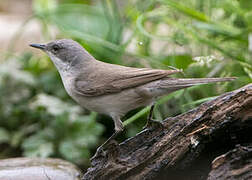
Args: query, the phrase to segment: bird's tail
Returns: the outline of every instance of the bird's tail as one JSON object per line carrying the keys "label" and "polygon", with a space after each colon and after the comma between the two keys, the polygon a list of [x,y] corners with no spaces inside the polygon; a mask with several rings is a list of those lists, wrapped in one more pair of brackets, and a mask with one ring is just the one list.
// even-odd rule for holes
{"label": "bird's tail", "polygon": [[161,80],[160,87],[163,88],[170,88],[168,87],[180,88],[178,89],[189,87],[194,85],[205,84],[217,82],[231,81],[237,79],[234,77],[229,77],[225,78],[195,78],[189,79],[191,78],[180,79],[172,78],[166,79],[162,81]]}
{"label": "bird's tail", "polygon": [[212,83],[219,82],[231,81],[237,79],[234,77],[228,77],[226,78],[187,78],[183,79],[171,78],[164,79],[160,81],[159,82],[155,89],[156,89],[154,97],[155,96],[161,96],[175,91],[181,89],[189,87],[196,85]]}

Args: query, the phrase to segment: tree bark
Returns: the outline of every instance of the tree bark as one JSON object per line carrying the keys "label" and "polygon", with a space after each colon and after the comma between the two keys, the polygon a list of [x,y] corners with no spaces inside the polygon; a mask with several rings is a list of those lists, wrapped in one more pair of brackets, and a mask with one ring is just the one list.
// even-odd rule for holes
{"label": "tree bark", "polygon": [[216,158],[212,163],[212,170],[209,175],[207,180],[215,180],[232,179],[239,180],[252,179],[252,144],[250,144],[250,145],[246,147],[240,146]]}
{"label": "tree bark", "polygon": [[202,104],[198,107],[188,112],[175,117],[167,118],[164,122],[165,128],[157,126],[150,129],[146,129],[135,136],[125,141],[120,144],[112,143],[106,152],[104,156],[100,156],[92,160],[91,166],[82,178],[83,180],[90,179],[145,179],[192,179],[196,180],[201,179],[207,179],[209,173],[211,169],[211,162],[218,156],[230,150],[235,148],[237,144],[244,144],[252,142],[252,138],[251,134],[252,128],[252,83],[242,88],[222,95],[211,101]]}

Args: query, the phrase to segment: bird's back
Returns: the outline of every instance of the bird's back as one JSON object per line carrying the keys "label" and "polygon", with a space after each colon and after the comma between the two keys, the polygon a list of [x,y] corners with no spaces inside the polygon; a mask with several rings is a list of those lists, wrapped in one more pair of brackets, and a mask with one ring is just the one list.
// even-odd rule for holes
{"label": "bird's back", "polygon": [[133,88],[167,77],[172,74],[177,73],[182,71],[178,70],[162,70],[158,69],[140,68],[135,68],[122,66],[118,65],[110,64],[95,60],[91,63],[90,63],[88,68],[76,77],[75,82],[75,87],[78,92],[84,96],[90,96],[88,97],[105,95],[107,94],[120,92],[126,89]]}

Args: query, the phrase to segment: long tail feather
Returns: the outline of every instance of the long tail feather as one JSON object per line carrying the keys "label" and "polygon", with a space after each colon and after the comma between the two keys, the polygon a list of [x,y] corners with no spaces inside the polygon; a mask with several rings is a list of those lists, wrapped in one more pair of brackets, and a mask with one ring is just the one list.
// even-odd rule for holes
{"label": "long tail feather", "polygon": [[194,78],[190,79],[188,78],[184,79],[180,79],[172,78],[166,79],[160,82],[160,88],[171,89],[180,89],[192,86],[194,85],[205,84],[217,82],[231,81],[237,79],[234,77],[228,77],[226,78]]}

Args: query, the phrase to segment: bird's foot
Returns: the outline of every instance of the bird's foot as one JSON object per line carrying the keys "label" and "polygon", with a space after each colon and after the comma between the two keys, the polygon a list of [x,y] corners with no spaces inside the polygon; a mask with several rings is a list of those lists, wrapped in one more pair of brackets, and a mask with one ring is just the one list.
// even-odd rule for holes
{"label": "bird's foot", "polygon": [[92,160],[99,158],[97,157],[102,157],[106,155],[105,152],[104,148],[105,147],[101,146],[99,147],[98,147],[94,156],[92,157],[91,157],[90,161],[94,161]]}
{"label": "bird's foot", "polygon": [[144,129],[148,128],[148,129],[153,127],[154,126],[158,126],[162,128],[163,129],[165,127],[162,121],[160,121],[152,119],[148,119],[146,125],[142,128]]}
{"label": "bird's foot", "polygon": [[100,157],[105,157],[107,155],[107,151],[108,149],[112,152],[114,148],[118,146],[118,142],[112,139],[110,140],[105,144],[104,144],[97,148],[95,155],[91,158],[90,159],[91,163],[94,159],[96,159]]}

